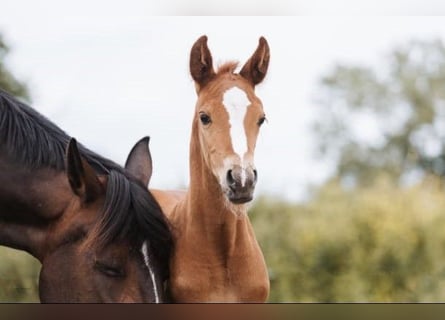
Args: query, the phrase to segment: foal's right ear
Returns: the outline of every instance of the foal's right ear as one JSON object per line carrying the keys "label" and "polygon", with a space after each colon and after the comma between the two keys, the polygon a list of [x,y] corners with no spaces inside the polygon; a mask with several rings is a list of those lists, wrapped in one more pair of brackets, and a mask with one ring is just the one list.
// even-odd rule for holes
{"label": "foal's right ear", "polygon": [[72,137],[67,147],[66,154],[66,169],[69,182],[74,193],[82,199],[82,201],[87,202],[93,201],[99,197],[103,192],[103,188],[95,173],[94,169],[89,165],[87,161],[83,159],[79,152],[76,140]]}
{"label": "foal's right ear", "polygon": [[149,148],[149,142],[150,138],[147,136],[137,142],[132,149],[129,154],[126,161],[125,165],[125,169],[138,179],[144,186],[148,187],[149,182],[152,174],[152,161],[151,154]]}
{"label": "foal's right ear", "polygon": [[264,37],[260,37],[258,46],[256,50],[240,71],[240,75],[246,79],[254,86],[262,82],[267,72],[268,67],[270,58],[270,51],[268,43]]}
{"label": "foal's right ear", "polygon": [[212,57],[209,49],[207,45],[207,36],[203,35],[195,42],[191,50],[190,57],[190,71],[191,75],[195,82],[197,92],[214,77],[215,73],[213,67]]}

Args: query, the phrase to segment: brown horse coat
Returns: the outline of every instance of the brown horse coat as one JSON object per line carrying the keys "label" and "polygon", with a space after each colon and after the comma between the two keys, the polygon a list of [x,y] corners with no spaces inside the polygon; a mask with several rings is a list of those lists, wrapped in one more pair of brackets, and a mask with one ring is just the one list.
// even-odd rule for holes
{"label": "brown horse coat", "polygon": [[214,72],[212,62],[212,57],[207,46],[207,37],[203,36],[192,47],[190,59],[190,71],[195,82],[198,98],[192,128],[190,147],[190,185],[187,191],[171,191],[151,190],[171,223],[175,243],[170,265],[170,290],[174,301],[181,302],[263,302],[267,300],[269,289],[269,279],[265,261],[247,214],[247,202],[251,200],[257,177],[257,173],[253,161],[254,150],[259,129],[265,118],[261,102],[256,96],[254,90],[255,85],[262,81],[266,73],[269,60],[269,48],[265,39],[261,38],[257,49],[238,74],[234,73],[236,63],[227,63]]}

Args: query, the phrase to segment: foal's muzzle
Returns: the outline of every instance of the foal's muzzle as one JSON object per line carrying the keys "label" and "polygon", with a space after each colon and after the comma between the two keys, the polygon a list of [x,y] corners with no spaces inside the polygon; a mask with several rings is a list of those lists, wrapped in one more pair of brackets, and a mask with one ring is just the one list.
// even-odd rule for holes
{"label": "foal's muzzle", "polygon": [[227,187],[228,185],[227,196],[232,203],[239,204],[245,203],[251,201],[253,197],[253,194],[257,179],[257,171],[251,168],[243,168],[239,166],[234,166],[233,168],[227,171],[226,177]]}

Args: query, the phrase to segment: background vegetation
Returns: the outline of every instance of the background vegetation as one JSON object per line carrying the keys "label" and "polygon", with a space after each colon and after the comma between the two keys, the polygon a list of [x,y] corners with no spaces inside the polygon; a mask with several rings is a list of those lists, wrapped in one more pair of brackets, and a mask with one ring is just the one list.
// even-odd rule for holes
{"label": "background vegetation", "polygon": [[346,191],[337,180],[329,182],[319,190],[311,201],[301,206],[264,198],[257,201],[251,211],[251,218],[268,263],[271,280],[271,302],[291,301],[308,302],[429,302],[445,300],[445,239],[445,205],[444,188],[437,178],[428,178],[416,185],[408,188],[401,188],[395,185],[387,177],[382,177],[371,186]]}
{"label": "background vegetation", "polygon": [[[428,178],[416,185],[408,188],[400,188],[383,176],[374,185],[356,190],[345,190],[337,180],[332,181],[320,189],[311,201],[305,204],[292,204],[263,197],[256,201],[250,212],[256,233],[264,252],[271,277],[271,289],[270,302],[334,302],[369,302],[444,302],[445,295],[445,201],[443,184],[436,178]],[[38,301],[37,281],[40,264],[26,253],[0,247],[0,301]]]}
{"label": "background vegetation", "polygon": [[[319,156],[337,159],[337,169],[332,178],[322,186],[316,188],[304,203],[290,203],[265,196],[257,199],[249,212],[259,241],[265,254],[271,278],[271,302],[390,302],[445,302],[445,193],[443,179],[445,172],[445,47],[440,41],[419,42],[414,41],[394,49],[377,68],[359,65],[337,65],[320,79],[320,89],[324,94],[319,102],[322,116],[314,126],[314,132],[319,138]],[[0,301],[38,301],[37,284],[39,264],[27,254],[0,247]],[[30,99],[26,87],[12,76],[3,63],[8,50],[0,39],[0,86],[20,97]],[[361,135],[363,119],[374,125],[374,134],[371,138]]]}
{"label": "background vegetation", "polygon": [[30,100],[29,92],[28,88],[26,84],[16,79],[12,73],[8,69],[5,63],[7,59],[8,54],[10,50],[6,43],[5,43],[1,34],[0,35],[0,88],[7,91],[15,96],[23,99],[29,102]]}
{"label": "background vegetation", "polygon": [[391,52],[375,67],[363,65],[337,65],[322,77],[320,83],[320,111],[322,115],[316,123],[314,132],[318,138],[320,156],[338,159],[337,176],[350,185],[372,184],[381,171],[402,183],[418,180],[426,174],[445,176],[445,45],[439,40],[431,41],[413,41],[397,47]]}
{"label": "background vegetation", "polygon": [[40,263],[27,253],[0,246],[0,302],[39,302],[38,291],[38,279],[40,268]]}

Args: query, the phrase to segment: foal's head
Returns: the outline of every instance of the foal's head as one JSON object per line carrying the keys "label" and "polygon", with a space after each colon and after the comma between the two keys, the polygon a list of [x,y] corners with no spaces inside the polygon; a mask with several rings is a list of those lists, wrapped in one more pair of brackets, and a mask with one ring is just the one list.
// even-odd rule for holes
{"label": "foal's head", "polygon": [[190,70],[198,95],[193,126],[198,136],[201,152],[206,164],[218,181],[223,192],[232,203],[241,204],[252,200],[254,190],[257,179],[257,171],[254,164],[254,154],[256,142],[260,127],[265,120],[265,115],[261,101],[255,94],[254,87],[263,80],[267,72],[270,56],[268,43],[262,36],[259,40],[259,44],[255,52],[242,68],[239,73],[235,73],[236,63],[226,63],[215,72],[213,68],[212,57],[207,45],[207,37],[203,36],[196,41],[191,50],[190,61]]}

